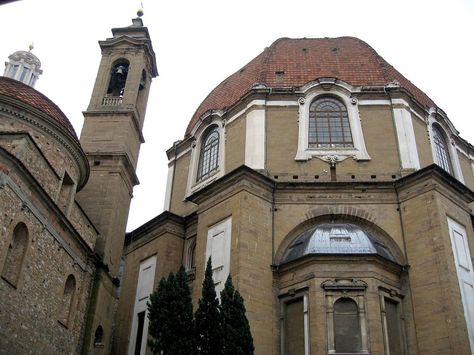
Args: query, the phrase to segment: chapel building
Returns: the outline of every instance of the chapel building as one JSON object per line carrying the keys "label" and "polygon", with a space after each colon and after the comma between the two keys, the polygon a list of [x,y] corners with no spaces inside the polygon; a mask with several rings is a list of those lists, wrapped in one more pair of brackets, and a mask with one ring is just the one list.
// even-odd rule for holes
{"label": "chapel building", "polygon": [[472,217],[474,178],[474,147],[460,136],[443,110],[364,42],[354,37],[279,39],[216,87],[198,107],[181,139],[166,152],[169,160],[164,212],[130,233],[125,232],[133,188],[138,182],[136,170],[151,79],[159,75],[149,32],[139,17],[128,27],[112,29],[112,37],[99,42],[102,57],[80,138],[58,106],[33,87],[41,72],[41,63],[31,51],[14,52],[0,81],[0,339],[0,354],[152,354],[147,347],[148,324],[147,301],[161,278],[185,265],[196,309],[207,259],[212,257],[214,282],[219,293],[229,273],[244,299],[257,355],[390,354],[470,354],[474,349],[474,235]]}

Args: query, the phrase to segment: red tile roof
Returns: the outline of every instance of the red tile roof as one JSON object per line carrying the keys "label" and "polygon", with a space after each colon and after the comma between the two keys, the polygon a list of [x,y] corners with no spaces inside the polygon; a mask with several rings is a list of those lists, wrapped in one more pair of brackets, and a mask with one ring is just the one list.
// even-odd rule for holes
{"label": "red tile roof", "polygon": [[31,87],[11,78],[4,77],[0,77],[0,95],[16,99],[44,113],[57,123],[64,127],[74,138],[77,142],[77,136],[72,125],[66,116],[59,108],[59,107],[43,94]]}
{"label": "red tile roof", "polygon": [[[281,87],[299,87],[318,78],[331,77],[344,81],[354,86],[383,86],[395,80],[406,90],[422,105],[426,107],[436,106],[433,101],[387,62],[371,47],[366,43],[356,38],[350,37],[340,37],[338,38],[306,38],[298,39],[282,38],[277,40],[240,70],[230,76],[221,83],[208,95],[195,112],[186,130],[186,135],[190,134],[202,114],[210,110],[222,110],[230,107],[235,103],[257,83],[265,85],[270,88]],[[276,72],[285,72],[281,77],[277,77]]]}

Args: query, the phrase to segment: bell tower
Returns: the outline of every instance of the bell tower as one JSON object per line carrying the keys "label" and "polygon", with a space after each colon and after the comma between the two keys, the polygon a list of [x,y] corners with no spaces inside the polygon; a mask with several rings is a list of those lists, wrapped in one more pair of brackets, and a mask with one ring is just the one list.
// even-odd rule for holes
{"label": "bell tower", "polygon": [[97,332],[103,335],[101,354],[110,354],[116,303],[118,295],[118,276],[124,241],[127,221],[134,186],[138,184],[136,169],[140,146],[144,142],[142,131],[151,81],[158,75],[155,56],[148,30],[143,24],[142,19],[138,17],[132,20],[132,26],[112,29],[112,37],[100,42],[102,56],[97,76],[88,108],[83,114],[85,119],[80,138],[81,145],[87,156],[90,168],[90,177],[86,185],[77,195],[77,200],[100,233],[94,250],[98,256],[92,288],[83,345],[82,354],[90,354],[95,346]]}
{"label": "bell tower", "polygon": [[85,120],[80,139],[81,144],[88,157],[91,171],[89,182],[77,197],[83,208],[99,230],[101,237],[97,244],[96,250],[108,267],[112,275],[116,277],[121,256],[128,213],[132,195],[133,186],[139,184],[135,173],[140,146],[144,142],[142,130],[151,80],[157,76],[156,60],[147,28],[143,26],[142,18],[134,18],[131,26],[112,29],[113,37],[99,42],[102,52],[102,58],[90,102],[84,114]]}

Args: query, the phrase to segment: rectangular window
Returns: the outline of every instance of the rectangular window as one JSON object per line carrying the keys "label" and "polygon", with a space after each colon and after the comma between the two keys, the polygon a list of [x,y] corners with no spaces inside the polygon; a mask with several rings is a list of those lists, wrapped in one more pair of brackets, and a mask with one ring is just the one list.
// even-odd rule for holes
{"label": "rectangular window", "polygon": [[388,345],[390,355],[402,355],[404,354],[403,350],[402,335],[400,318],[399,311],[399,303],[385,297],[385,311],[387,327]]}
{"label": "rectangular window", "polygon": [[232,223],[232,218],[230,217],[216,224],[208,229],[206,252],[206,263],[209,257],[212,257],[213,277],[218,297],[223,289],[226,280],[230,270],[231,233]]}
{"label": "rectangular window", "polygon": [[457,273],[461,297],[464,310],[464,316],[466,323],[471,349],[471,351],[474,351],[474,274],[468,242],[466,230],[463,226],[448,217],[449,231],[452,249],[454,257],[454,261]]}
{"label": "rectangular window", "polygon": [[147,314],[148,313],[147,304],[150,295],[153,291],[156,265],[156,256],[153,256],[140,263],[139,273],[137,282],[137,286],[134,309],[134,315],[132,323],[130,340],[128,352],[129,355],[145,355],[147,347],[148,325],[149,322]]}
{"label": "rectangular window", "polygon": [[403,355],[407,354],[405,330],[403,319],[402,304],[402,297],[397,290],[380,287],[380,294],[381,316],[384,339],[385,349],[385,353],[392,355]]}
{"label": "rectangular window", "polygon": [[141,348],[143,337],[143,331],[145,319],[145,315],[146,313],[147,312],[143,311],[137,315],[138,317],[138,324],[137,328],[136,337],[135,348],[134,355],[140,355],[141,353]]}
{"label": "rectangular window", "polygon": [[310,351],[309,321],[307,288],[299,290],[296,294],[288,294],[281,297],[280,315],[281,347],[281,355],[309,355]]}
{"label": "rectangular window", "polygon": [[303,298],[290,302],[286,303],[285,310],[285,331],[286,335],[285,342],[286,351],[285,354],[290,355],[295,355],[304,354],[304,305]]}

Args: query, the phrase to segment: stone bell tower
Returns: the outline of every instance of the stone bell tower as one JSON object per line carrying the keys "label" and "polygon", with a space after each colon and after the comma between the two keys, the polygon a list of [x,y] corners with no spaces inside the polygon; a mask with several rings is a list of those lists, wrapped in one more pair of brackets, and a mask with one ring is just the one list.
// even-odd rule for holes
{"label": "stone bell tower", "polygon": [[91,296],[82,354],[97,353],[97,338],[101,339],[99,353],[104,354],[110,353],[114,314],[118,295],[118,275],[124,240],[127,220],[134,186],[138,184],[136,169],[140,146],[144,142],[142,130],[151,81],[158,75],[155,56],[148,31],[144,26],[141,18],[135,18],[129,27],[111,29],[114,36],[98,43],[103,53],[95,84],[87,111],[83,112],[85,119],[80,139],[80,143],[88,158],[90,169],[90,177],[87,184],[77,195],[77,200],[98,230],[100,235],[96,243],[95,250],[100,260],[97,264]]}
{"label": "stone bell tower", "polygon": [[112,29],[113,37],[99,42],[102,52],[102,58],[88,109],[84,113],[85,120],[80,139],[81,144],[88,157],[91,171],[89,182],[81,192],[79,198],[80,203],[101,234],[96,250],[108,267],[112,275],[116,276],[121,256],[126,225],[132,194],[133,186],[139,184],[135,173],[140,146],[144,142],[142,131],[150,86],[152,78],[157,76],[156,61],[148,31],[144,26],[141,18],[136,18],[130,27]]}

